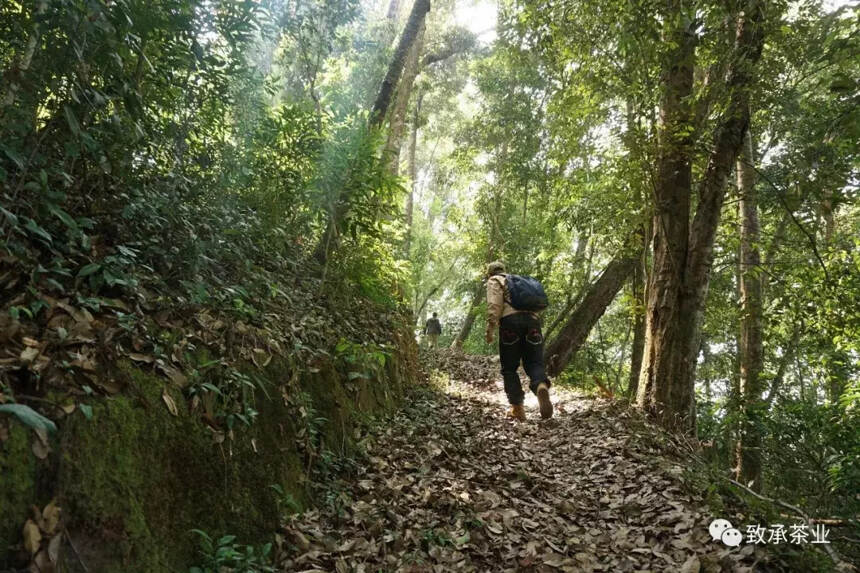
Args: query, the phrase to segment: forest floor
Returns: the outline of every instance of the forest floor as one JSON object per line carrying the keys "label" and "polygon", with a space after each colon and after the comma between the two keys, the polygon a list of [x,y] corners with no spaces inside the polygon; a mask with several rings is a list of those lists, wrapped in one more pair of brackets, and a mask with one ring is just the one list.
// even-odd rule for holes
{"label": "forest floor", "polygon": [[467,359],[445,350],[430,356],[428,389],[419,390],[404,407],[362,440],[365,456],[351,474],[328,485],[328,504],[289,519],[284,530],[280,566],[287,571],[428,571],[679,571],[683,573],[755,570],[762,548],[750,545],[731,548],[711,539],[707,527],[714,518],[703,501],[684,486],[682,464],[662,455],[653,430],[620,403],[590,398],[554,388],[555,417],[541,421],[534,396],[526,398],[527,422],[521,424],[505,418],[506,400],[492,359]]}

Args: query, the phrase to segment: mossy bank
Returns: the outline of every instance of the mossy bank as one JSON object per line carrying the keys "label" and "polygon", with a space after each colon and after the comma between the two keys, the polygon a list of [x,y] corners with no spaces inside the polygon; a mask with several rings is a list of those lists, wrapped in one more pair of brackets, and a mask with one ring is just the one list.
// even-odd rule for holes
{"label": "mossy bank", "polygon": [[364,417],[392,408],[417,376],[416,347],[409,334],[395,336],[396,342],[371,375],[354,376],[336,358],[303,368],[276,357],[263,368],[244,364],[267,389],[253,393],[257,416],[250,425],[235,425],[232,433],[216,426],[191,408],[188,392],[142,365],[124,359],[113,366],[113,374],[123,382],[123,391],[110,397],[91,398],[89,416],[79,407],[60,421],[58,433],[50,438],[51,452],[42,460],[33,444],[37,437],[17,420],[8,417],[1,421],[5,435],[0,450],[0,571],[19,566],[29,559],[22,540],[22,528],[35,507],[42,508],[54,498],[61,507],[67,538],[61,558],[67,570],[114,572],[186,571],[196,560],[197,541],[191,530],[197,528],[217,535],[230,533],[251,544],[271,539],[284,512],[313,503],[308,482],[314,462],[322,452],[349,453],[354,429]]}

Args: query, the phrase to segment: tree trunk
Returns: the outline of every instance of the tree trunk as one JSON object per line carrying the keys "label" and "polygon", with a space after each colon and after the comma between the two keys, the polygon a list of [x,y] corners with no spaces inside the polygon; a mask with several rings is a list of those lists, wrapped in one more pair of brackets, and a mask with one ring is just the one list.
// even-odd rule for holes
{"label": "tree trunk", "polygon": [[451,345],[451,349],[461,350],[464,342],[468,337],[474,324],[477,314],[477,310],[481,303],[485,295],[485,290],[483,281],[477,279],[473,291],[472,301],[463,324],[460,330]]}
{"label": "tree trunk", "polygon": [[415,0],[408,20],[394,53],[393,58],[379,91],[370,115],[370,127],[379,127],[383,122],[389,107],[393,95],[405,67],[407,58],[420,33],[423,29],[426,15],[430,9],[430,0]]}
{"label": "tree trunk", "polygon": [[[564,308],[553,320],[551,324],[544,330],[544,338],[550,339],[555,331],[573,310],[579,302],[584,294],[588,286],[590,277],[591,258],[594,252],[592,247],[590,252],[588,265],[580,279],[580,284],[576,293],[573,292],[575,273],[571,273],[570,283],[568,286],[568,297]],[[591,236],[590,232],[584,235],[580,233],[571,267],[575,269],[583,264],[586,248]]]}
{"label": "tree trunk", "polygon": [[41,29],[39,21],[48,7],[48,1],[40,0],[36,5],[31,20],[34,24],[24,51],[12,60],[10,67],[2,74],[2,79],[5,86],[0,94],[0,117],[5,108],[14,105],[17,95],[21,88],[21,83],[23,76],[30,66],[37,47],[41,39]]}
{"label": "tree trunk", "polygon": [[548,375],[555,376],[561,373],[585,341],[593,327],[620,290],[637,263],[638,255],[625,255],[612,260],[585,296],[582,302],[570,316],[558,335],[547,347],[544,354]]}
{"label": "tree trunk", "polygon": [[768,394],[765,400],[768,408],[770,407],[778,394],[785,377],[788,367],[793,358],[801,330],[801,325],[795,324],[792,335],[785,348],[779,363],[777,371],[771,382]]}
{"label": "tree trunk", "polygon": [[736,448],[737,480],[759,492],[761,484],[761,465],[762,421],[765,405],[762,399],[761,373],[763,360],[762,353],[762,285],[760,269],[759,238],[759,228],[753,148],[750,133],[748,128],[744,136],[743,143],[736,169],[740,197],[739,208],[741,214],[740,227],[740,286],[741,318],[740,349],[740,395],[743,411],[739,438]]}
{"label": "tree trunk", "polygon": [[425,22],[422,22],[415,41],[410,50],[409,54],[400,84],[397,89],[394,106],[392,110],[388,133],[384,152],[384,156],[388,166],[389,173],[395,176],[399,174],[401,144],[406,125],[406,116],[414,82],[419,72],[420,54],[423,48],[423,40],[425,29]]}
{"label": "tree trunk", "polygon": [[638,383],[644,350],[645,336],[645,316],[644,312],[645,304],[644,282],[645,274],[645,261],[646,253],[644,249],[642,255],[635,265],[632,274],[631,287],[634,310],[633,339],[631,353],[630,374],[628,384],[627,394],[631,399],[635,399],[638,389]]}
{"label": "tree trunk", "polygon": [[655,187],[655,225],[653,269],[649,280],[645,346],[636,403],[667,427],[679,426],[689,422],[693,402],[692,384],[684,360],[688,358],[684,338],[688,334],[690,316],[684,316],[683,299],[684,271],[688,249],[691,184],[692,127],[693,115],[691,107],[693,80],[695,35],[684,22],[685,0],[672,0],[665,20],[670,27],[664,34],[664,39],[674,46],[669,52],[663,65],[663,93],[661,105],[661,123],[658,135],[660,149]]}
{"label": "tree trunk", "polygon": [[417,186],[417,168],[416,159],[417,139],[420,117],[420,112],[423,99],[423,93],[419,93],[416,102],[415,109],[413,110],[412,125],[408,155],[408,165],[410,181],[410,186],[406,201],[405,214],[406,230],[404,249],[406,258],[410,256],[414,206],[415,193]]}
{"label": "tree trunk", "polygon": [[[425,18],[430,9],[430,0],[415,0],[411,12],[373,106],[370,115],[369,126],[371,130],[377,129],[381,126],[388,111],[394,91],[405,67],[407,56],[424,25]],[[339,228],[349,209],[349,198],[346,194],[338,197],[333,202],[325,230],[314,252],[314,257],[321,265],[325,265],[339,233]]]}
{"label": "tree trunk", "polygon": [[755,66],[761,54],[763,39],[759,24],[762,17],[761,5],[751,0],[738,18],[736,39],[726,86],[729,99],[715,132],[715,139],[700,188],[698,205],[692,223],[690,219],[692,136],[691,100],[694,57],[694,33],[686,27],[682,0],[673,0],[666,22],[671,26],[667,39],[674,45],[664,66],[664,95],[662,103],[661,150],[655,189],[656,201],[654,267],[648,286],[648,312],[646,322],[646,341],[637,399],[639,405],[668,429],[695,434],[694,382],[702,311],[708,288],[713,246],[728,178],[749,122],[749,93]]}

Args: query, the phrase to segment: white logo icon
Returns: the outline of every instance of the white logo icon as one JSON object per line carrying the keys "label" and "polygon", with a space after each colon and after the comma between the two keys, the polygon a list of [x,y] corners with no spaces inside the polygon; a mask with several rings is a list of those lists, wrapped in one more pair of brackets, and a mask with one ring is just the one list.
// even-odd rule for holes
{"label": "white logo icon", "polygon": [[721,539],[724,544],[730,547],[736,547],[740,545],[743,539],[743,537],[740,531],[734,528],[727,528],[722,534]]}
{"label": "white logo icon", "polygon": [[713,540],[718,541],[722,540],[723,533],[728,530],[732,529],[732,524],[728,520],[722,519],[714,519],[709,526],[709,532]]}

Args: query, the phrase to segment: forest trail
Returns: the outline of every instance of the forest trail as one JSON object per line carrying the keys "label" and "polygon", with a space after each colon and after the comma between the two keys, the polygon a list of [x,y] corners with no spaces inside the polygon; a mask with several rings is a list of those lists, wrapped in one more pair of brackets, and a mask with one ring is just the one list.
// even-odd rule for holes
{"label": "forest trail", "polygon": [[[623,406],[554,389],[555,418],[541,422],[534,396],[527,396],[527,423],[516,423],[505,418],[505,396],[493,373],[480,371],[491,364],[490,360],[476,366],[463,359],[457,367],[472,379],[443,381],[441,390],[422,391],[366,440],[367,458],[352,477],[338,481],[328,498],[340,501],[293,518],[286,526],[284,547],[293,547],[281,565],[284,571],[620,571],[751,571],[752,547],[731,549],[711,541],[706,529],[712,519],[701,500],[689,496],[679,478],[683,468],[661,457],[648,429],[629,415]],[[440,360],[452,367],[452,356],[444,350]]]}

